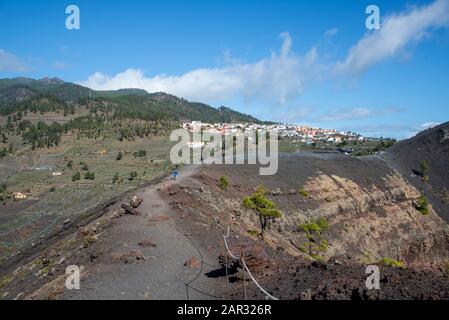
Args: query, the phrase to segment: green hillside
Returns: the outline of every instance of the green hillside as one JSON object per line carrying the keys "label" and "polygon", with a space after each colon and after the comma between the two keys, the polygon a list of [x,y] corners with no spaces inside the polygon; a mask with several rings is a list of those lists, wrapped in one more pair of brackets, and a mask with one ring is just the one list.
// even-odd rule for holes
{"label": "green hillside", "polygon": [[39,111],[47,112],[49,110],[67,110],[82,106],[100,107],[109,104],[109,111],[113,111],[118,116],[132,119],[151,120],[159,120],[163,119],[176,121],[185,120],[191,120],[207,122],[244,122],[261,123],[258,119],[222,106],[217,109],[205,104],[193,102],[164,93],[149,93],[141,89],[124,89],[113,91],[96,91],[71,83],[67,83],[57,78],[35,80],[27,78],[0,79],[0,114],[4,116],[11,115],[18,111],[35,110],[37,103]]}
{"label": "green hillside", "polygon": [[192,102],[164,93],[149,93],[140,89],[125,89],[113,91],[96,91],[71,83],[67,83],[57,78],[47,78],[36,80],[26,78],[0,79],[0,142],[6,147],[10,137],[20,137],[22,142],[26,145],[30,145],[33,149],[37,148],[57,146],[61,140],[62,136],[67,133],[76,134],[78,138],[83,137],[94,139],[116,138],[121,141],[167,135],[183,121],[199,121],[213,123],[230,123],[235,122],[262,123],[258,119],[225,107],[215,108],[202,103]]}

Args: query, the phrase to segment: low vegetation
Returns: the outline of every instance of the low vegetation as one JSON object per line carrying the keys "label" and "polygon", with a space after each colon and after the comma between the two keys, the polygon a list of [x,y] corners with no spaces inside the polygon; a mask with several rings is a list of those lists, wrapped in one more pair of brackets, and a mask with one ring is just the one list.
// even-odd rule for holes
{"label": "low vegetation", "polygon": [[258,237],[260,233],[258,232],[260,231],[254,230],[247,230],[248,234],[254,237]]}
{"label": "low vegetation", "polygon": [[227,177],[225,176],[221,176],[219,180],[218,186],[221,190],[226,191],[229,185],[229,181]]}
{"label": "low vegetation", "polygon": [[305,187],[300,187],[298,190],[298,194],[302,195],[302,196],[307,198],[308,196],[309,198],[309,193],[303,188]]}
{"label": "low vegetation", "polygon": [[88,248],[96,242],[96,238],[93,235],[89,234],[84,237],[83,244],[84,248]]}
{"label": "low vegetation", "polygon": [[3,202],[7,200],[11,199],[11,192],[9,192],[7,187],[6,184],[2,184],[1,186],[0,184],[0,201]]}
{"label": "low vegetation", "polygon": [[147,151],[145,150],[140,150],[136,152],[132,155],[136,158],[141,158],[146,157],[147,153]]}
{"label": "low vegetation", "polygon": [[130,181],[132,181],[138,177],[138,173],[136,171],[132,171],[130,174],[130,175],[128,179]]}
{"label": "low vegetation", "polygon": [[421,195],[419,199],[417,201],[416,205],[416,209],[422,213],[424,215],[428,215],[429,213],[429,203],[427,199],[424,195]]}
{"label": "low vegetation", "polygon": [[355,156],[366,156],[375,154],[384,151],[394,145],[397,141],[389,139],[387,140],[382,140],[374,147],[361,150],[358,151],[353,154]]}
{"label": "low vegetation", "polygon": [[75,173],[72,177],[72,181],[74,181],[74,182],[79,180],[81,179],[81,175],[79,171]]}
{"label": "low vegetation", "polygon": [[261,235],[263,240],[264,233],[270,222],[271,222],[281,217],[282,215],[281,211],[277,210],[275,204],[271,200],[267,198],[268,191],[264,186],[259,186],[254,193],[250,196],[245,197],[243,200],[243,207],[254,210],[258,213],[261,227]]}
{"label": "low vegetation", "polygon": [[93,172],[88,171],[85,175],[84,179],[85,178],[87,180],[95,180],[95,173]]}
{"label": "low vegetation", "polygon": [[385,257],[380,261],[380,265],[381,264],[385,266],[401,268],[405,268],[405,264],[404,262],[389,258]]}
{"label": "low vegetation", "polygon": [[119,173],[115,173],[113,177],[112,182],[114,184],[118,184],[120,180]]}
{"label": "low vegetation", "polygon": [[429,169],[429,165],[427,161],[426,160],[422,160],[420,163],[420,172],[423,182],[428,182],[429,180],[429,176],[427,174]]}
{"label": "low vegetation", "polygon": [[7,155],[14,154],[15,150],[13,145],[14,144],[10,143],[8,148],[6,148],[0,149],[0,159],[1,159],[7,156]]}
{"label": "low vegetation", "polygon": [[318,218],[320,219],[310,221],[299,225],[299,229],[304,232],[308,241],[302,245],[300,249],[311,257],[315,259],[321,259],[319,253],[327,251],[329,243],[324,237],[324,233],[328,230],[329,226],[327,220],[323,218]]}

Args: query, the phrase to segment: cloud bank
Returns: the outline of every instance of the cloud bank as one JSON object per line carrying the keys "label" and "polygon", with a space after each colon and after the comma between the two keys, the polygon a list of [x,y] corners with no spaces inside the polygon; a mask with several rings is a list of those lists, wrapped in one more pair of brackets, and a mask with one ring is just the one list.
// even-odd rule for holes
{"label": "cloud bank", "polygon": [[[126,88],[140,88],[152,92],[162,91],[193,100],[207,102],[222,101],[237,97],[247,100],[259,99],[272,104],[283,105],[301,96],[307,86],[318,80],[334,78],[336,76],[348,76],[358,75],[377,63],[394,57],[405,50],[409,44],[419,42],[426,38],[432,31],[449,25],[449,0],[437,0],[426,6],[409,8],[402,13],[386,16],[380,29],[368,32],[349,50],[347,56],[341,61],[321,63],[315,46],[301,56],[292,52],[292,40],[289,34],[285,32],[280,35],[283,41],[279,52],[273,53],[268,57],[252,63],[242,63],[237,59],[231,58],[229,52],[225,52],[225,67],[196,69],[180,75],[157,75],[148,78],[140,69],[129,69],[114,75],[108,75],[101,72],[97,72],[78,84],[98,90],[110,90]],[[338,34],[338,27],[327,31],[325,36],[330,37]],[[368,111],[354,109],[353,112],[362,114]]]}
{"label": "cloud bank", "polygon": [[278,53],[273,53],[269,57],[253,63],[242,64],[237,60],[221,68],[209,68],[197,69],[178,76],[158,75],[147,78],[141,70],[130,69],[112,76],[98,72],[89,77],[86,81],[79,82],[79,84],[98,90],[109,90],[125,88],[141,88],[151,92],[166,92],[192,100],[209,101],[223,100],[238,96],[248,99],[256,98],[260,99],[271,100],[276,103],[282,104],[286,103],[288,99],[297,97],[303,92],[305,83],[315,75],[318,64],[316,51],[313,47],[303,57],[291,53],[292,41],[289,33],[281,33],[282,47]]}

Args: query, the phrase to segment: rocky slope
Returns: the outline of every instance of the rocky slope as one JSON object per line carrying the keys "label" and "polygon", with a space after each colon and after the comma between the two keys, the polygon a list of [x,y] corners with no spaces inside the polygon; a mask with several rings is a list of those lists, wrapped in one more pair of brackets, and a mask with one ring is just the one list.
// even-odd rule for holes
{"label": "rocky slope", "polygon": [[[382,156],[390,165],[396,169],[412,184],[426,195],[432,203],[438,214],[449,223],[449,122],[448,122],[422,132],[410,139],[398,143],[391,148]],[[426,179],[423,179],[420,166],[421,161],[427,161],[428,168],[425,174]]]}
{"label": "rocky slope", "polygon": [[[258,176],[256,166],[211,166],[203,168],[199,174],[187,184],[167,190],[168,198],[179,211],[182,219],[195,220],[196,225],[191,232],[199,232],[208,241],[206,229],[220,230],[214,226],[217,220],[222,226],[230,226],[232,236],[230,241],[237,252],[243,251],[254,252],[253,266],[268,286],[286,298],[298,298],[302,290],[313,288],[312,297],[321,298],[417,298],[421,295],[431,298],[449,298],[449,283],[445,275],[449,257],[449,227],[429,205],[429,214],[424,215],[416,207],[422,194],[397,172],[386,165],[384,161],[374,158],[359,159],[340,155],[297,154],[299,155],[281,155],[278,174],[272,177]],[[264,185],[269,191],[269,197],[283,213],[282,217],[271,224],[263,239],[258,235],[260,224],[257,213],[242,206],[243,197],[252,194],[258,185]],[[391,286],[374,297],[364,294],[365,266],[371,265],[398,264],[399,269],[385,266],[385,273],[395,278],[396,286]],[[319,246],[324,239],[326,244],[309,252],[310,241],[298,225],[323,218],[329,226],[316,242]],[[231,184],[225,192],[217,185],[221,176],[227,176]],[[412,287],[400,293],[400,287],[409,281]],[[225,250],[220,245],[215,249],[223,254]],[[323,282],[331,286],[324,291]],[[309,268],[311,273],[304,273],[304,268]],[[438,284],[432,287],[429,279]],[[294,281],[295,285],[288,285],[288,281]],[[340,288],[338,283],[345,286],[344,290]]]}

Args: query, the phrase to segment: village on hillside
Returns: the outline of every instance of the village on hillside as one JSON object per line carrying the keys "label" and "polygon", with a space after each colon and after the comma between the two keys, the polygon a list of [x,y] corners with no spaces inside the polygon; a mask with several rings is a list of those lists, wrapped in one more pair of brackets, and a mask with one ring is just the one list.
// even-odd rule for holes
{"label": "village on hillside", "polygon": [[302,126],[290,124],[269,124],[271,125],[248,123],[215,123],[213,124],[196,121],[183,123],[183,128],[191,132],[196,132],[200,131],[212,134],[229,135],[237,135],[242,134],[246,131],[253,131],[257,130],[266,131],[276,131],[281,138],[288,138],[293,141],[308,144],[312,144],[318,142],[323,142],[339,144],[344,141],[349,142],[377,141],[377,138],[368,138],[354,132],[348,131],[338,131],[334,129],[330,129],[316,128],[308,126]]}

